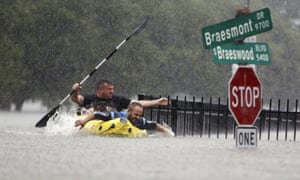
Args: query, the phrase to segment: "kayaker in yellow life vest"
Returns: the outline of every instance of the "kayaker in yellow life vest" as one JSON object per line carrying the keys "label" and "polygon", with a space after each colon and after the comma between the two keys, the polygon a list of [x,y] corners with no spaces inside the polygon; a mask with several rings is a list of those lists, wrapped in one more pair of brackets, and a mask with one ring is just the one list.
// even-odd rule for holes
{"label": "kayaker in yellow life vest", "polygon": [[[161,132],[166,136],[173,136],[172,132],[171,132],[167,129],[158,123],[153,121],[149,121],[142,117],[143,113],[143,107],[141,103],[137,102],[132,102],[128,107],[127,115],[126,117],[131,123],[133,125],[140,129],[153,130]],[[88,121],[95,119],[104,120],[102,121],[107,121],[121,116],[122,117],[123,115],[117,112],[113,111],[109,112],[104,104],[100,105],[98,105],[97,109],[98,110],[94,112],[89,114],[88,115],[87,117],[81,120],[77,120],[75,123],[75,127],[79,126],[83,127]]]}

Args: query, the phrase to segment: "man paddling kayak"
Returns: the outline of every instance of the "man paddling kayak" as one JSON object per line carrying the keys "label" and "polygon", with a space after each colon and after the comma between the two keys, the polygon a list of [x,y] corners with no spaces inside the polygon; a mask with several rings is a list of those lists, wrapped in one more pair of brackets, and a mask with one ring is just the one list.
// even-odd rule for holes
{"label": "man paddling kayak", "polygon": [[71,97],[72,101],[76,103],[80,106],[84,107],[88,109],[92,107],[102,101],[104,101],[110,104],[111,104],[112,108],[114,108],[118,111],[121,111],[129,106],[130,103],[134,102],[138,102],[144,107],[149,107],[159,105],[165,106],[169,104],[169,102],[168,98],[163,97],[158,99],[152,100],[132,100],[128,98],[122,96],[114,95],[114,86],[112,82],[108,80],[104,79],[103,79],[98,82],[96,92],[95,94],[83,95],[79,94],[79,92],[81,88],[79,84],[80,83],[75,83],[72,88],[75,92],[73,93]]}

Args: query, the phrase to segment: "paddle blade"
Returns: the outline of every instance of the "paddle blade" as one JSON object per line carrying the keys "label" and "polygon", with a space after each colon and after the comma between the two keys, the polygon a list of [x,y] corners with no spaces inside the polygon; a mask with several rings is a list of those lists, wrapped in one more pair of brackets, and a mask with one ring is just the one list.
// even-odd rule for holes
{"label": "paddle blade", "polygon": [[55,114],[58,109],[59,109],[60,105],[57,106],[51,109],[51,111],[49,112],[44,116],[36,123],[35,127],[43,127],[47,126],[47,123],[49,119],[50,118]]}
{"label": "paddle blade", "polygon": [[140,24],[138,27],[136,27],[129,37],[137,34],[141,32],[146,26],[148,22],[149,18],[148,15]]}

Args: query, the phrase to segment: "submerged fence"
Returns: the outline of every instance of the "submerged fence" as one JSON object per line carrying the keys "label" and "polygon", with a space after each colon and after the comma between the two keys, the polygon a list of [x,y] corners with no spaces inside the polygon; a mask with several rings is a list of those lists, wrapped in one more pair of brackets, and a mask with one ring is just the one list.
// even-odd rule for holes
{"label": "submerged fence", "polygon": [[[228,108],[228,102],[227,98],[224,103],[221,98],[213,99],[211,96],[208,100],[202,97],[199,101],[194,97],[189,101],[185,96],[183,100],[179,100],[178,96],[174,99],[170,99],[171,103],[169,106],[160,106],[148,108],[145,108],[144,112],[144,116],[148,119],[154,120],[160,123],[165,123],[170,126],[177,136],[191,136],[210,137],[215,136],[218,138],[222,137],[226,138],[231,137],[235,138],[235,129],[237,125],[231,113]],[[255,123],[257,130],[257,135],[259,140],[264,139],[270,140],[274,139],[278,140],[283,139],[286,141],[296,141],[300,124],[300,112],[298,112],[298,99],[291,103],[289,99],[283,103],[280,99],[275,102],[271,99],[267,102],[263,102],[264,106]],[[138,95],[138,100],[147,99],[153,99],[153,96],[142,95]]]}

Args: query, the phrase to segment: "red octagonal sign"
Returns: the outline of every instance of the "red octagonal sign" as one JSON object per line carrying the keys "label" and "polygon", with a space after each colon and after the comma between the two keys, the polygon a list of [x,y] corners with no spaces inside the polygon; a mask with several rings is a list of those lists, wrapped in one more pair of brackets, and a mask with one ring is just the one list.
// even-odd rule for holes
{"label": "red octagonal sign", "polygon": [[254,124],[262,108],[262,98],[261,83],[252,67],[242,66],[238,68],[238,69],[229,82],[229,108],[237,123],[238,124],[244,126],[250,126]]}

